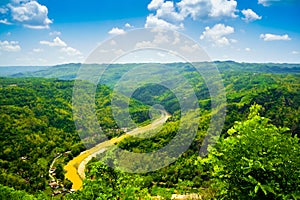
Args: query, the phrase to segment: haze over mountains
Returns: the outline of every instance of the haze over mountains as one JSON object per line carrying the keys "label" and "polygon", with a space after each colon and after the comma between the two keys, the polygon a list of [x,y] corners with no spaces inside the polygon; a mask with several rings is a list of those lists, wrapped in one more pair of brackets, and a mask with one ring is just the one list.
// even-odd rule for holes
{"label": "haze over mountains", "polygon": [[[7,77],[36,77],[53,78],[57,78],[65,80],[71,80],[76,78],[76,75],[80,67],[85,64],[75,63],[66,64],[51,66],[22,66],[0,67],[0,75]],[[300,64],[276,63],[240,63],[232,61],[216,61],[212,63],[214,63],[221,73],[225,71],[247,72],[260,73],[300,73]],[[112,64],[110,65],[94,65],[94,67],[105,67],[111,70],[113,65],[114,73],[120,73],[120,71],[128,71],[133,68],[139,64]],[[195,66],[199,66],[203,67],[207,63],[194,63]],[[173,63],[167,64],[175,67],[179,64]]]}

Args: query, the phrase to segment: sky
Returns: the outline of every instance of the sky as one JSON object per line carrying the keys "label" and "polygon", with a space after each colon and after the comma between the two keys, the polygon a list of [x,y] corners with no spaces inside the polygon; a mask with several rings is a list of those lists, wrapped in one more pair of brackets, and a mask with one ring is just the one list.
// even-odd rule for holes
{"label": "sky", "polygon": [[176,0],[172,1],[166,0],[75,0],[0,0],[0,66],[54,65],[58,64],[83,62],[98,45],[118,35],[123,35],[134,29],[159,27],[178,31],[195,41],[200,47],[204,49],[212,60],[231,60],[239,62],[264,63],[270,62],[279,63],[300,63],[300,0]]}

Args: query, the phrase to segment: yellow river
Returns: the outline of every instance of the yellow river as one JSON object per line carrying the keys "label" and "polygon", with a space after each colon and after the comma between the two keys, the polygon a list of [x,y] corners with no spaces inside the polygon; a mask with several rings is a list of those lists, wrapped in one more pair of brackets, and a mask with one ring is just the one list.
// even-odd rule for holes
{"label": "yellow river", "polygon": [[117,138],[114,138],[101,143],[83,152],[79,155],[75,157],[64,166],[64,170],[66,171],[65,176],[65,178],[69,179],[72,183],[72,189],[77,190],[78,190],[82,189],[83,185],[83,179],[85,178],[85,174],[84,172],[85,166],[90,159],[98,153],[105,151],[105,149],[112,146],[116,143],[118,143],[124,139],[124,138],[142,133],[159,127],[159,126],[163,125],[170,116],[167,112],[163,111],[160,112],[162,113],[161,117],[156,120],[152,123],[146,126],[140,127],[139,127]]}

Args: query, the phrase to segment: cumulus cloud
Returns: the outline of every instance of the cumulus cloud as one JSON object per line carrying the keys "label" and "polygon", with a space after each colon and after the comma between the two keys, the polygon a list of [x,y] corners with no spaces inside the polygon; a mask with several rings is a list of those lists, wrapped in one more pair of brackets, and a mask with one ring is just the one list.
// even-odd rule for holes
{"label": "cumulus cloud", "polygon": [[183,0],[179,2],[178,1],[177,5],[181,15],[185,17],[190,17],[194,20],[196,20],[198,18],[207,18],[210,12],[212,5],[210,1],[206,0],[197,0],[191,1],[187,0]]}
{"label": "cumulus cloud", "polygon": [[215,18],[224,17],[230,17],[234,18],[238,16],[234,13],[238,10],[236,8],[237,6],[237,2],[234,0],[211,0],[212,7],[209,15],[211,16],[209,17],[217,17]]}
{"label": "cumulus cloud", "polygon": [[170,1],[167,1],[160,5],[160,6],[156,11],[156,16],[159,18],[168,20],[173,21],[180,21],[184,20],[184,16],[179,13],[175,11],[174,2]]}
{"label": "cumulus cloud", "polygon": [[169,36],[165,34],[162,32],[157,32],[157,33],[154,37],[153,43],[155,44],[159,44],[170,43],[170,41]]}
{"label": "cumulus cloud", "polygon": [[3,24],[9,25],[13,24],[6,19],[2,19],[4,20],[0,20],[0,24]]}
{"label": "cumulus cloud", "polygon": [[203,20],[220,18],[225,17],[234,18],[238,16],[235,14],[237,11],[237,4],[236,0],[182,0],[176,3],[174,1],[166,0],[152,0],[148,6],[149,10],[154,12],[147,17],[145,27],[149,27],[158,26],[163,28],[167,28],[176,29],[184,27],[183,23],[182,23],[185,19],[190,17],[194,20]]}
{"label": "cumulus cloud", "polygon": [[149,3],[151,4],[148,4],[148,9],[151,10],[155,10],[161,7],[161,6],[164,2],[164,0],[153,0]]}
{"label": "cumulus cloud", "polygon": [[126,33],[125,30],[115,27],[116,28],[112,28],[108,33],[112,35],[121,35]]}
{"label": "cumulus cloud", "polygon": [[49,28],[49,26],[52,22],[53,21],[48,18],[48,8],[45,6],[38,3],[37,1],[33,0],[28,0],[24,1],[12,1],[12,3],[7,4],[7,8],[9,9],[10,15],[12,22],[17,23],[23,24],[25,27],[29,28],[38,29],[42,29]]}
{"label": "cumulus cloud", "polygon": [[294,55],[298,55],[300,53],[297,51],[292,51],[293,56]]}
{"label": "cumulus cloud", "polygon": [[65,47],[68,45],[58,37],[57,36],[54,40],[53,38],[53,41],[40,41],[40,44],[45,45],[47,45],[51,47]]}
{"label": "cumulus cloud", "polygon": [[61,32],[59,31],[53,31],[48,34],[51,36],[57,36],[61,35]]}
{"label": "cumulus cloud", "polygon": [[277,41],[279,40],[288,41],[292,39],[286,34],[282,35],[268,34],[261,34],[260,37],[262,39],[265,41]]}
{"label": "cumulus cloud", "polygon": [[248,10],[243,10],[241,11],[244,16],[244,18],[242,18],[244,21],[249,22],[262,19],[262,17],[257,14],[252,10],[250,9],[246,9]]}
{"label": "cumulus cloud", "polygon": [[49,46],[50,47],[61,47],[60,52],[66,53],[69,56],[75,56],[82,55],[80,51],[74,48],[69,46],[62,40],[58,37],[56,37],[56,38],[52,40],[54,41],[40,41],[40,44]]}
{"label": "cumulus cloud", "polygon": [[6,41],[0,41],[0,50],[2,51],[13,52],[17,52],[21,50],[21,48],[19,44],[19,42],[15,41],[8,41],[4,40]]}
{"label": "cumulus cloud", "polygon": [[245,51],[250,52],[252,50],[249,48],[245,48]]}
{"label": "cumulus cloud", "polygon": [[268,6],[268,0],[258,0],[258,4],[262,4],[264,6]]}
{"label": "cumulus cloud", "polygon": [[156,16],[152,14],[151,14],[147,17],[145,25],[145,28],[154,28],[158,27],[159,28],[171,29],[176,30],[185,28],[183,27],[185,26],[181,23],[178,25],[173,24],[166,21],[162,19],[160,19]]}
{"label": "cumulus cloud", "polygon": [[172,35],[165,34],[165,31],[163,30],[157,29],[152,31],[155,33],[153,40],[149,41],[142,41],[137,43],[135,47],[138,48],[142,48],[159,46],[164,45],[175,45],[179,43],[180,41],[180,36],[177,32]]}
{"label": "cumulus cloud", "polygon": [[258,4],[260,4],[264,6],[269,6],[273,4],[273,3],[277,3],[281,0],[258,0]]}
{"label": "cumulus cloud", "polygon": [[63,47],[61,50],[61,52],[63,52],[70,56],[76,56],[81,55],[81,52],[78,50],[74,48],[70,47]]}
{"label": "cumulus cloud", "polygon": [[131,24],[127,23],[125,25],[126,28],[133,28],[133,26]]}
{"label": "cumulus cloud", "polygon": [[226,26],[223,24],[217,24],[212,27],[213,28],[207,27],[206,26],[205,30],[200,37],[201,41],[205,39],[213,43],[213,45],[223,46],[228,45],[232,43],[236,42],[236,40],[229,39],[226,37],[224,36],[234,33],[234,28],[230,26]]}
{"label": "cumulus cloud", "polygon": [[177,5],[180,11],[180,14],[184,16],[184,17],[191,16],[193,20],[199,19],[227,17],[236,17],[238,16],[234,13],[238,10],[236,8],[238,3],[234,0],[192,0],[194,1],[188,0],[181,0],[181,1],[177,3]]}

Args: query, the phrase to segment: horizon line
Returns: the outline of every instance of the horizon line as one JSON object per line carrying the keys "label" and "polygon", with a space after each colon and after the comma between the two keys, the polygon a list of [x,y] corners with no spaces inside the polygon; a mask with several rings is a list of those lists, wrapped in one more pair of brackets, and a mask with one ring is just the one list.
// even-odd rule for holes
{"label": "horizon line", "polygon": [[298,63],[300,66],[300,62],[257,62],[251,62],[228,60],[216,60],[212,61],[205,61],[187,62],[139,62],[141,63],[134,62],[116,63],[80,63],[82,62],[75,63],[77,62],[62,63],[46,65],[1,65],[0,63],[0,67],[52,67],[64,65],[72,65],[70,64],[79,65],[109,65],[114,64],[118,65],[137,64],[178,64],[183,63],[181,64],[190,63],[225,63],[232,62],[240,64],[286,64],[290,65],[295,64],[297,65]]}

